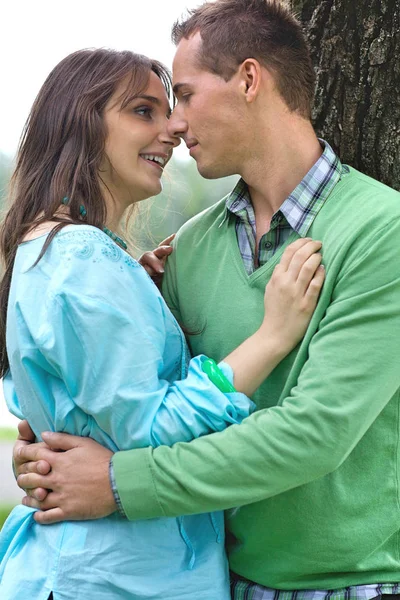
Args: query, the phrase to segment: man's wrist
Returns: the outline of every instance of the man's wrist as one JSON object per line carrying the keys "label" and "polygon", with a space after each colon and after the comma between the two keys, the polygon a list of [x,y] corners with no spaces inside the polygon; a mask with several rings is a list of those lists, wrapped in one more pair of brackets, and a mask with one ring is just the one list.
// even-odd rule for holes
{"label": "man's wrist", "polygon": [[161,506],[155,484],[153,469],[154,461],[152,457],[153,453],[165,450],[169,451],[169,447],[162,447],[154,449],[149,447],[116,452],[112,459],[116,484],[122,505],[129,520],[138,520],[164,516],[172,516],[166,514]]}
{"label": "man's wrist", "polygon": [[113,494],[116,505],[120,516],[126,519],[127,517],[122,504],[117,488],[115,479],[114,470],[112,459],[112,456],[109,463],[109,476],[110,484]]}

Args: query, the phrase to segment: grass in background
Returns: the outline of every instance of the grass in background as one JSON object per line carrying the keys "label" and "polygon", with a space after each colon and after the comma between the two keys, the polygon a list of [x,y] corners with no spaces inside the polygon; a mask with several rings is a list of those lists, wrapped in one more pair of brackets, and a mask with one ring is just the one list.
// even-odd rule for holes
{"label": "grass in background", "polygon": [[[0,427],[0,442],[9,442],[13,443],[16,439],[18,432],[16,428],[10,427]],[[15,505],[9,504],[0,504],[0,529],[1,529],[8,515],[11,511]]]}
{"label": "grass in background", "polygon": [[13,505],[0,505],[0,529],[1,529],[3,525],[9,514],[14,507]]}
{"label": "grass in background", "polygon": [[0,442],[14,442],[16,439],[18,434],[18,430],[16,428],[10,427],[0,427]]}

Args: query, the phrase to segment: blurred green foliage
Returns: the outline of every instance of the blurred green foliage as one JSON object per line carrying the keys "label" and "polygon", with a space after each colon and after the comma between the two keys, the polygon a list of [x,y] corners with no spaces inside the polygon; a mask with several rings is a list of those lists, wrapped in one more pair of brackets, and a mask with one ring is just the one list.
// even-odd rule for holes
{"label": "blurred green foliage", "polygon": [[12,160],[7,156],[1,153],[0,154],[0,200],[2,207],[4,204],[4,202],[7,191],[9,179],[11,175],[12,165]]}
{"label": "blurred green foliage", "polygon": [[0,425],[0,442],[4,442],[6,441],[11,442],[13,443],[16,439],[18,435],[18,431],[16,427],[15,428],[11,427],[1,427]]}
{"label": "blurred green foliage", "polygon": [[201,177],[197,170],[195,161],[191,159],[187,160],[173,158],[167,168],[163,178],[163,192],[158,196],[149,200],[142,202],[138,208],[138,212],[132,220],[131,234],[138,247],[145,250],[151,249],[163,239],[175,232],[190,218],[216,202],[230,192],[239,178],[234,176],[222,179],[208,180]]}
{"label": "blurred green foliage", "polygon": [[13,507],[12,505],[0,505],[0,530],[8,516],[11,511]]}

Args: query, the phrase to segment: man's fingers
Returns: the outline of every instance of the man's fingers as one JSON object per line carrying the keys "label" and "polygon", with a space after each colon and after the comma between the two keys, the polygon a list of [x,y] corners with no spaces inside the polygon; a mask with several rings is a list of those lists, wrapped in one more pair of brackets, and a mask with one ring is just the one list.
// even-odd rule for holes
{"label": "man's fingers", "polygon": [[25,474],[19,475],[17,479],[17,483],[19,487],[25,490],[39,488],[45,488],[49,486],[49,481],[47,477],[36,473],[29,473]]}
{"label": "man's fingers", "polygon": [[43,443],[28,444],[24,444],[19,446],[16,450],[14,456],[15,462],[18,464],[24,463],[32,461],[37,461],[42,459],[46,460],[46,458],[51,456],[51,452],[48,448],[47,444]]}
{"label": "man's fingers", "polygon": [[57,523],[65,520],[66,518],[61,508],[56,508],[45,511],[38,511],[34,513],[34,518],[37,523],[44,525]]}
{"label": "man's fingers", "polygon": [[29,424],[27,420],[23,420],[18,423],[18,428],[19,434],[18,438],[19,440],[23,440],[30,443],[35,442],[35,435],[31,428],[30,428]]}
{"label": "man's fingers", "polygon": [[64,433],[50,432],[42,432],[42,438],[51,450],[56,451],[65,451],[82,446],[82,438],[72,435]]}

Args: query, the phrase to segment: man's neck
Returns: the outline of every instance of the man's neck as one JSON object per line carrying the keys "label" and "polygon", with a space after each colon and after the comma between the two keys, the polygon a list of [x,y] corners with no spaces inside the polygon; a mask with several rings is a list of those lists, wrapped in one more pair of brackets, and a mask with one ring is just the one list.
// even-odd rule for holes
{"label": "man's neck", "polygon": [[263,229],[268,225],[272,217],[279,209],[285,200],[297,186],[320,157],[322,153],[321,146],[312,128],[311,124],[304,120],[304,122],[296,125],[296,131],[286,129],[282,131],[275,131],[273,147],[267,145],[258,148],[257,155],[250,158],[243,170],[242,176],[248,186],[257,221],[264,224]]}

